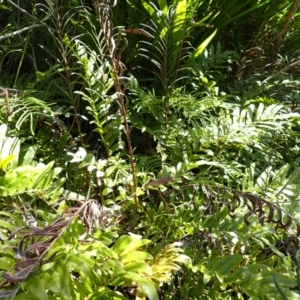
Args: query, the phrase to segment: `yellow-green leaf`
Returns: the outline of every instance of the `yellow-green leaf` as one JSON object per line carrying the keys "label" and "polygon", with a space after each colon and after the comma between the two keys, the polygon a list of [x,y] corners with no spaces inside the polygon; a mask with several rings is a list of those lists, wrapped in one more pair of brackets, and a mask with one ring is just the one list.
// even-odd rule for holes
{"label": "yellow-green leaf", "polygon": [[144,273],[150,276],[153,274],[152,269],[148,264],[140,262],[130,262],[132,263],[128,263],[125,267],[127,271],[135,272]]}
{"label": "yellow-green leaf", "polygon": [[0,166],[1,170],[5,170],[8,164],[15,159],[16,155],[8,155],[6,158],[1,160],[0,162]]}
{"label": "yellow-green leaf", "polygon": [[194,59],[198,57],[204,50],[211,41],[217,32],[217,28],[206,40],[195,49],[194,53],[193,53],[191,58]]}
{"label": "yellow-green leaf", "polygon": [[140,261],[151,260],[153,259],[152,255],[149,254],[149,253],[141,251],[134,251],[136,252],[131,252],[122,256],[122,262],[125,263],[136,261]]}
{"label": "yellow-green leaf", "polygon": [[136,235],[126,236],[128,235],[123,235],[116,241],[112,248],[117,254],[121,257],[151,242],[150,240],[143,239],[142,241],[141,236]]}

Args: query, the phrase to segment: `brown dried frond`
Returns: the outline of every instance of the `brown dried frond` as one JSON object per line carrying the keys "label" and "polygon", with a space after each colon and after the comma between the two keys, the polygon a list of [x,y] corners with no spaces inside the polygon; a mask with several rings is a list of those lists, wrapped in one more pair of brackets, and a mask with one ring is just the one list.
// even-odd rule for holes
{"label": "brown dried frond", "polygon": [[227,206],[230,213],[236,210],[242,203],[248,208],[248,212],[245,214],[244,219],[246,224],[249,225],[251,224],[250,218],[254,216],[257,218],[260,225],[264,225],[265,222],[277,224],[276,225],[275,229],[282,229],[286,230],[290,229],[291,225],[295,224],[297,229],[295,233],[297,237],[300,236],[300,222],[278,205],[251,193],[234,190],[229,189],[225,187],[214,186],[210,185],[206,185],[202,187],[207,200],[207,208],[206,212],[212,213],[216,203]]}
{"label": "brown dried frond", "polygon": [[[14,236],[10,236],[10,240],[21,235],[21,238],[16,249],[17,257],[20,261],[14,265],[14,270],[17,273],[3,272],[2,276],[5,281],[1,283],[0,288],[8,284],[14,284],[24,282],[31,273],[39,268],[44,264],[52,260],[55,254],[54,254],[45,261],[44,258],[48,251],[76,217],[81,217],[86,228],[86,235],[91,233],[91,228],[95,220],[97,224],[99,217],[101,221],[102,213],[100,205],[96,200],[91,199],[81,203],[81,207],[74,207],[65,212],[56,220],[51,224],[45,228],[28,226],[20,228],[14,232]],[[11,291],[12,294],[17,294],[18,289]],[[4,291],[0,291],[0,295],[6,295]]]}

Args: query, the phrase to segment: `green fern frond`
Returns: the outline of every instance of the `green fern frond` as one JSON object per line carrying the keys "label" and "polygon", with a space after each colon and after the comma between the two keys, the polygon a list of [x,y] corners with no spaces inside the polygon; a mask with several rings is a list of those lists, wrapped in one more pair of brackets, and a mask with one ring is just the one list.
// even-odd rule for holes
{"label": "green fern frond", "polygon": [[188,42],[188,32],[186,24],[187,20],[187,15],[186,11],[179,8],[172,7],[168,8],[168,13],[164,14],[155,7],[153,6],[155,14],[159,15],[159,22],[155,22],[155,17],[152,21],[151,26],[147,25],[143,26],[147,28],[152,41],[141,41],[141,56],[146,58],[152,62],[156,67],[152,72],[155,74],[160,81],[162,85],[165,96],[178,80],[182,79],[184,75],[180,75],[182,72],[187,70],[184,66],[183,62],[189,55],[189,51],[191,48]]}
{"label": "green fern frond", "polygon": [[263,104],[258,105],[258,107],[251,105],[243,109],[236,107],[232,111],[224,110],[218,111],[219,117],[215,124],[211,126],[207,126],[205,130],[205,135],[212,140],[220,138],[224,139],[229,143],[234,142],[247,144],[260,139],[264,135],[268,135],[277,132],[281,132],[287,123],[289,123],[291,119],[299,115],[292,113],[287,113],[282,105],[272,105],[265,108]]}

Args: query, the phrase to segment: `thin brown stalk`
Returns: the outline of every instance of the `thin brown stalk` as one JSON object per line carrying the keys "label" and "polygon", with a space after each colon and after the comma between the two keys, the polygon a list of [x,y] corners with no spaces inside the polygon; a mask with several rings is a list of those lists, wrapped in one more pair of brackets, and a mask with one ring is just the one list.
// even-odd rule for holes
{"label": "thin brown stalk", "polygon": [[[98,17],[99,21],[104,37],[106,43],[111,64],[113,68],[114,85],[118,98],[118,103],[120,108],[120,112],[123,118],[124,129],[126,138],[129,155],[129,158],[131,169],[133,185],[134,209],[137,213],[138,203],[138,199],[136,194],[137,186],[133,153],[133,150],[130,135],[130,130],[127,118],[127,104],[128,100],[124,93],[125,93],[127,85],[124,87],[122,87],[121,79],[124,78],[123,75],[124,70],[122,65],[121,58],[123,52],[127,46],[127,40],[125,40],[123,45],[124,46],[120,47],[121,39],[121,31],[116,35],[113,34],[113,25],[111,13],[111,7],[106,1],[102,1],[99,4],[97,0],[93,0],[94,4]],[[113,5],[114,6],[118,3],[115,1]]]}

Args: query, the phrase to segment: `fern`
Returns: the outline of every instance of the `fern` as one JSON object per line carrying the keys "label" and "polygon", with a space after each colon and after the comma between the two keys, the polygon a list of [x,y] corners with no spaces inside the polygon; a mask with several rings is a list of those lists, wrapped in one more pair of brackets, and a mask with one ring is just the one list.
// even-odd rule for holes
{"label": "fern", "polygon": [[183,61],[188,57],[190,46],[188,42],[187,19],[188,19],[186,7],[178,5],[177,7],[171,7],[167,8],[167,13],[165,7],[163,12],[159,10],[154,6],[144,4],[145,6],[152,15],[152,26],[144,26],[149,30],[148,34],[154,42],[146,41],[141,41],[141,56],[142,56],[150,60],[156,67],[157,71],[154,71],[154,73],[160,81],[163,91],[163,95],[167,95],[171,89],[175,86],[176,82],[184,78],[186,76],[180,74],[187,69],[183,65]]}

